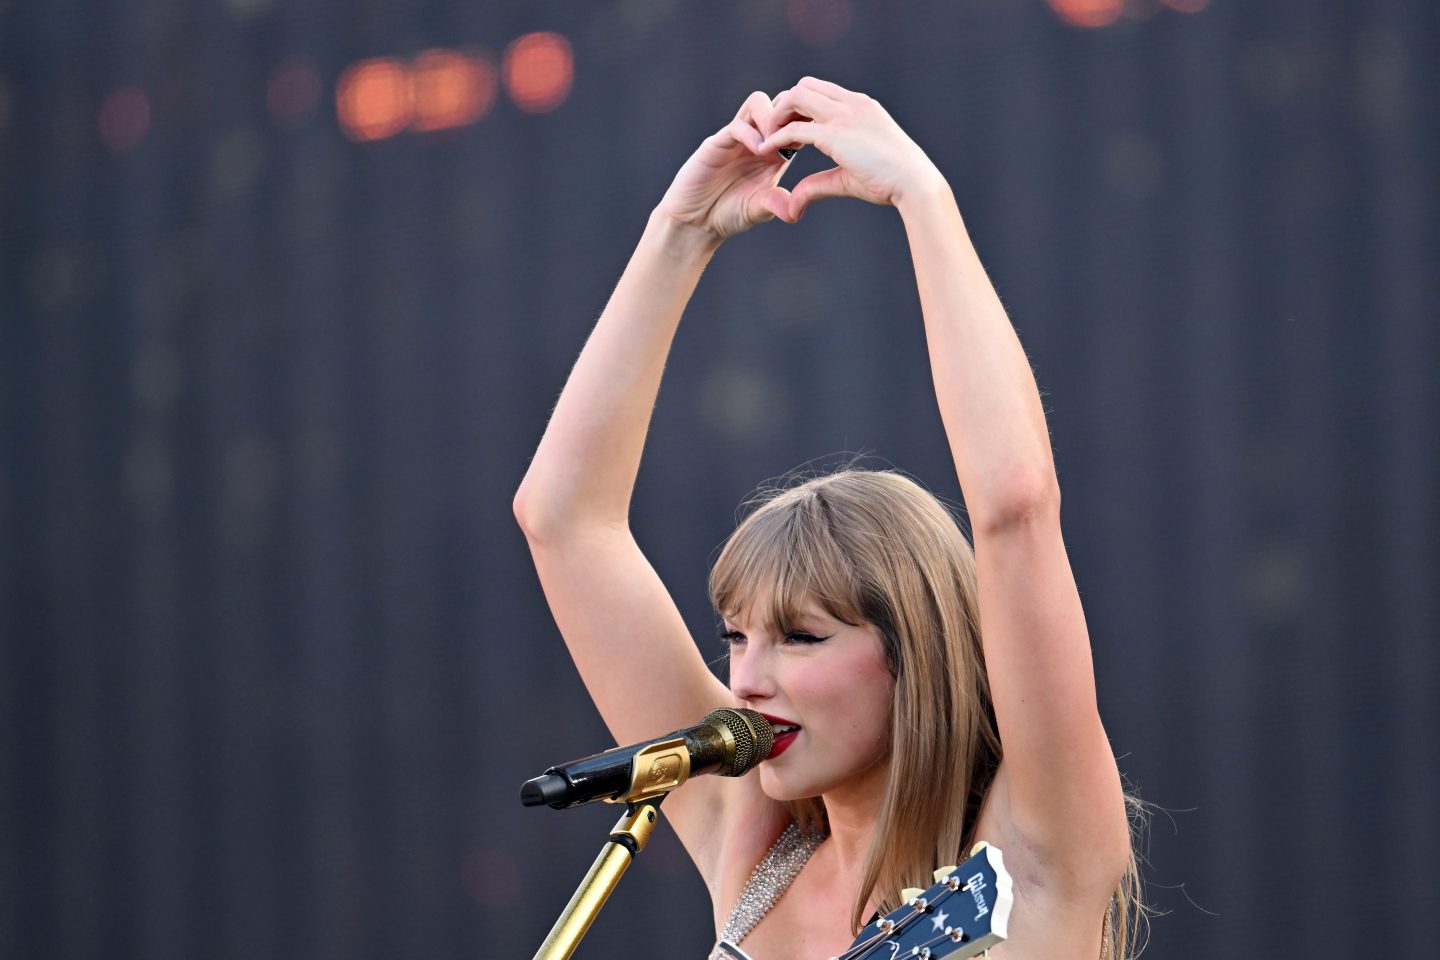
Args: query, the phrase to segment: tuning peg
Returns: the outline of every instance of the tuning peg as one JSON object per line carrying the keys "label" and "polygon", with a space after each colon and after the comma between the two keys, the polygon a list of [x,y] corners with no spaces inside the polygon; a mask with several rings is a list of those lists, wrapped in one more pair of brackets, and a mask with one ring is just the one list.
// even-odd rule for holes
{"label": "tuning peg", "polygon": [[912,888],[904,888],[901,892],[901,897],[902,901],[907,903],[912,900],[917,899],[924,891],[920,888]]}
{"label": "tuning peg", "polygon": [[937,883],[943,880],[956,870],[956,866],[951,865],[942,867],[934,871],[934,879]]}

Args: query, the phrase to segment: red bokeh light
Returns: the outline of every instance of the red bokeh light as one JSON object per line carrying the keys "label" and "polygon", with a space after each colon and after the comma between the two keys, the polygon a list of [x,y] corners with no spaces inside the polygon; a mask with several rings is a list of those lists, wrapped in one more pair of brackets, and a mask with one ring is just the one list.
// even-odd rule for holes
{"label": "red bokeh light", "polygon": [[1075,26],[1089,28],[1095,28],[1107,26],[1115,22],[1125,10],[1125,0],[1049,0],[1050,7],[1065,21]]}
{"label": "red bokeh light", "polygon": [[511,99],[519,109],[532,113],[548,112],[558,107],[567,97],[574,80],[574,58],[570,43],[564,36],[556,33],[540,32],[521,36],[511,43],[505,53],[502,66],[503,80]]}
{"label": "red bokeh light", "polygon": [[129,151],[139,144],[149,130],[151,119],[149,98],[140,86],[127,86],[112,91],[103,101],[99,112],[98,121],[100,138],[110,152],[117,155]]}
{"label": "red bokeh light", "polygon": [[411,74],[414,103],[413,128],[420,131],[432,131],[473,123],[491,109],[496,98],[497,84],[496,70],[489,62],[479,57],[466,56],[454,51],[437,49],[423,52],[415,61]]}
{"label": "red bokeh light", "polygon": [[357,63],[346,69],[337,83],[336,100],[337,113],[342,129],[350,139],[360,141],[380,139],[397,134],[410,124],[413,114],[413,92],[410,71],[406,65],[392,58],[377,58]]}
{"label": "red bokeh light", "polygon": [[853,22],[853,14],[849,0],[790,0],[788,8],[788,20],[791,30],[800,40],[808,45],[818,47],[827,45],[837,40],[847,32]]}
{"label": "red bokeh light", "polygon": [[267,106],[273,118],[283,126],[298,127],[313,116],[319,104],[321,93],[321,83],[318,70],[312,61],[305,58],[292,58],[279,64],[271,71],[267,84]]}

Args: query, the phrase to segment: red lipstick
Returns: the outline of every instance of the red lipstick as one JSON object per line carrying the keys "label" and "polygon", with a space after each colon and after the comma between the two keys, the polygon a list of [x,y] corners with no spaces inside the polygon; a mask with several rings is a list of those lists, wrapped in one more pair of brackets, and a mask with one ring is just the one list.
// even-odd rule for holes
{"label": "red lipstick", "polygon": [[773,747],[767,759],[774,759],[784,752],[788,748],[798,735],[801,726],[792,721],[778,716],[761,713],[775,728],[794,728],[783,730],[776,729]]}

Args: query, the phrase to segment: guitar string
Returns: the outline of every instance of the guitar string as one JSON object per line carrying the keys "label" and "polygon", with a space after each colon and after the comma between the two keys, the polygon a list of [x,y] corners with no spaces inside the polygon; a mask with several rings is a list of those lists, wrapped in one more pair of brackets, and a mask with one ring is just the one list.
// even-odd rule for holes
{"label": "guitar string", "polygon": [[[912,913],[896,922],[894,927],[887,933],[878,933],[872,936],[870,940],[852,947],[845,953],[835,960],[861,960],[882,945],[885,941],[898,932],[902,935],[907,927],[918,922],[920,918],[924,917],[926,912],[912,908]],[[935,904],[939,903],[954,892],[947,888],[935,897]],[[927,903],[927,910],[931,904]]]}
{"label": "guitar string", "polygon": [[[896,922],[895,927],[888,933],[877,933],[864,943],[854,945],[834,960],[863,960],[898,931],[903,934],[904,928],[915,923],[929,912],[931,907],[938,905],[951,896],[968,888],[968,884],[954,890],[947,888],[937,895],[933,901],[927,903],[926,911],[915,910],[909,915]],[[947,939],[943,934],[939,940]],[[938,944],[938,940],[932,942]]]}
{"label": "guitar string", "polygon": [[[917,949],[927,949],[938,946],[947,942],[953,943],[958,949],[968,943],[973,943],[976,938],[969,938],[959,941],[953,941],[949,934],[942,933],[930,940],[911,945],[911,952]],[[838,960],[846,960],[848,954],[836,959]],[[870,951],[876,948],[871,946]]]}
{"label": "guitar string", "polygon": [[938,946],[943,943],[948,942],[952,942],[957,948],[962,947],[967,943],[974,943],[973,939],[956,942],[952,941],[948,935],[942,934],[931,940],[911,945],[911,953],[907,955],[914,955],[914,951],[927,949]]}

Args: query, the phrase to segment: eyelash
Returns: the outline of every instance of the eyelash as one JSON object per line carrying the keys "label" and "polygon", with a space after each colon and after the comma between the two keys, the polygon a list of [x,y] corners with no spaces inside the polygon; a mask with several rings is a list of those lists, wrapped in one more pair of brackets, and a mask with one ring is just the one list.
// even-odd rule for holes
{"label": "eyelash", "polygon": [[[829,637],[822,637],[803,632],[796,631],[785,634],[785,640],[803,645],[818,643],[829,639]],[[722,644],[728,648],[738,643],[744,643],[746,639],[744,635],[737,631],[729,631],[721,634],[719,638]]]}

